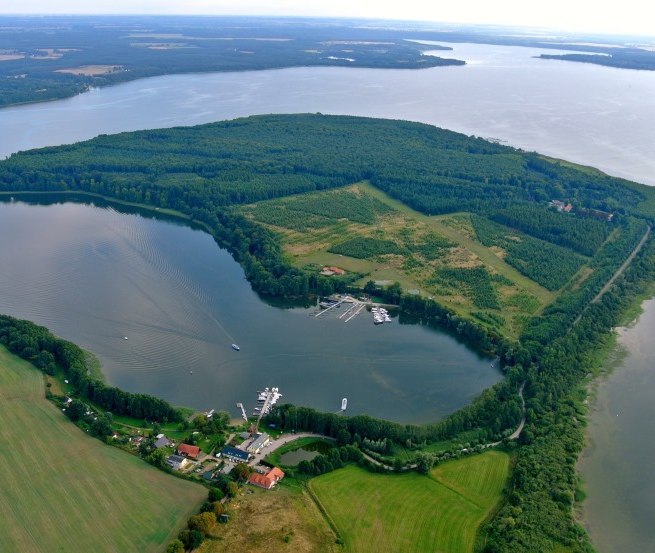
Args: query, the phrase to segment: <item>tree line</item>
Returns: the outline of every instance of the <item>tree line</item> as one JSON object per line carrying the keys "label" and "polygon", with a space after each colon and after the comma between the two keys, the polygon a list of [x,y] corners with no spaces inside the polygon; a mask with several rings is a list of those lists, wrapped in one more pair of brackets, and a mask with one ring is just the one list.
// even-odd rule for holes
{"label": "tree line", "polygon": [[165,422],[183,420],[181,412],[162,399],[150,395],[129,393],[118,388],[109,386],[89,374],[83,350],[76,345],[53,335],[49,330],[31,322],[0,314],[0,342],[13,353],[30,362],[48,374],[54,374],[56,367],[60,367],[80,397],[90,401],[101,408],[117,415],[125,415],[137,418]]}

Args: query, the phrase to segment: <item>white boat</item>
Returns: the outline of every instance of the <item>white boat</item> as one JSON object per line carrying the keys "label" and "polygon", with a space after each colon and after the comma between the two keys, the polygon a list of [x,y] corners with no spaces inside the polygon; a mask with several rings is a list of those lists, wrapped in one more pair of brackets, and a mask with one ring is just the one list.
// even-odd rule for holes
{"label": "white boat", "polygon": [[347,406],[347,398],[343,398],[342,401],[341,406],[341,410],[344,411],[346,410]]}
{"label": "white boat", "polygon": [[240,349],[240,347],[236,344],[233,343],[231,346],[233,350],[239,351]]}
{"label": "white boat", "polygon": [[126,336],[124,336],[124,340],[128,340],[128,337]]}

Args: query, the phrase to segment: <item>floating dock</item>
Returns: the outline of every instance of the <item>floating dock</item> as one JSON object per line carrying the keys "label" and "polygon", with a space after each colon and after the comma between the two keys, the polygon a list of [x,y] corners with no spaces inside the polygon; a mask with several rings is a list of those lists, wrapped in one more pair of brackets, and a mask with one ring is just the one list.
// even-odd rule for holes
{"label": "floating dock", "polygon": [[258,421],[265,415],[269,413],[272,408],[282,395],[277,387],[270,388],[266,387],[263,391],[258,391],[257,405],[254,407],[252,415],[253,417],[257,417]]}

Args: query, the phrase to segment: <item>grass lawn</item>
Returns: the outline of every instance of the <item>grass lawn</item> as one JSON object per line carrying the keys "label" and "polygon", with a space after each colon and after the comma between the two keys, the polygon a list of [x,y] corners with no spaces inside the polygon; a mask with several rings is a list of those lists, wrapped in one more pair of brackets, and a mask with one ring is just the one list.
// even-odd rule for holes
{"label": "grass lawn", "polygon": [[309,485],[339,532],[348,553],[375,553],[382,551],[389,553],[421,552],[464,553],[473,551],[479,526],[497,505],[508,477],[510,458],[505,452],[490,451],[483,454],[449,462],[436,468],[427,477],[414,473],[397,475],[371,474],[353,465],[313,479]]}
{"label": "grass lawn", "polygon": [[166,475],[136,458],[86,435],[75,426],[53,405],[44,398],[43,376],[33,366],[9,353],[5,348],[0,346],[0,443],[0,488],[2,495],[0,506],[0,551],[61,552],[84,551],[102,552],[131,551],[151,552],[162,551],[207,496],[203,487]]}

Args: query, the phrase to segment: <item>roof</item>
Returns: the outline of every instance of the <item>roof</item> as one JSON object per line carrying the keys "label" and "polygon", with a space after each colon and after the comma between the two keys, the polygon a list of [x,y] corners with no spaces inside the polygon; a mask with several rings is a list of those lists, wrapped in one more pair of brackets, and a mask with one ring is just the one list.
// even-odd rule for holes
{"label": "roof", "polygon": [[262,475],[255,473],[250,475],[248,482],[254,485],[268,489],[274,485],[275,481],[267,476]]}
{"label": "roof", "polygon": [[275,481],[281,480],[285,475],[285,474],[282,470],[277,467],[275,467],[269,471],[265,476]]}
{"label": "roof", "polygon": [[258,435],[256,439],[248,446],[249,450],[251,448],[255,450],[261,448],[269,439],[269,435],[265,433],[261,433],[263,434]]}
{"label": "roof", "polygon": [[221,455],[229,456],[234,457],[247,461],[249,457],[248,453],[242,450],[227,446],[221,449]]}
{"label": "roof", "polygon": [[178,446],[177,450],[179,454],[184,455],[188,457],[196,458],[200,452],[200,448],[198,446],[190,445],[183,443]]}
{"label": "roof", "polygon": [[181,456],[172,454],[166,460],[172,463],[181,463],[185,461],[185,458]]}
{"label": "roof", "polygon": [[165,437],[161,437],[156,440],[154,444],[155,448],[159,448],[170,445],[171,441]]}

